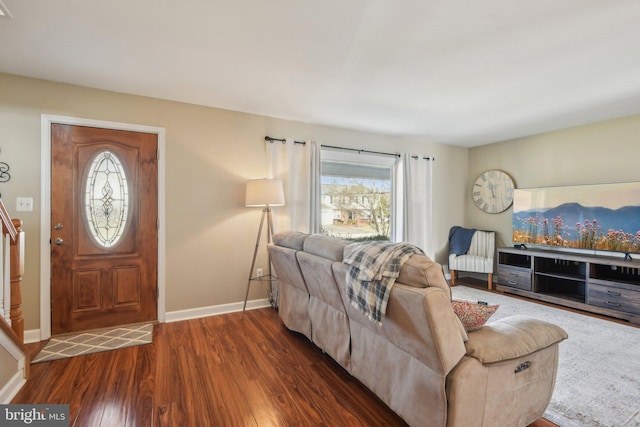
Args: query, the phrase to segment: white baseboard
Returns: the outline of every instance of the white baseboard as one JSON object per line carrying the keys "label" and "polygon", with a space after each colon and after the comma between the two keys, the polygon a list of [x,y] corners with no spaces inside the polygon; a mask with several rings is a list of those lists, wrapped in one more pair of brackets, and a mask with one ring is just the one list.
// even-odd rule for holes
{"label": "white baseboard", "polygon": [[[167,323],[198,318],[242,311],[243,302],[236,303],[225,304],[219,305],[195,308],[193,309],[179,310],[165,313],[165,321]],[[40,329],[33,329],[24,331],[24,340],[25,344],[40,342],[41,338]],[[269,299],[264,299],[248,301],[246,309],[249,310],[270,307]]]}
{"label": "white baseboard", "polygon": [[41,340],[41,336],[40,329],[33,329],[31,330],[25,330],[24,333],[24,343],[26,344],[40,342]]}
{"label": "white baseboard", "polygon": [[19,392],[22,387],[26,382],[26,380],[24,377],[24,371],[21,369],[20,371],[16,372],[6,385],[0,390],[0,404],[9,404],[15,395]]}
{"label": "white baseboard", "polygon": [[[239,303],[234,303],[211,306],[168,312],[165,315],[165,322],[169,323],[173,322],[224,314],[242,311],[243,302],[237,302]],[[271,306],[268,299],[260,299],[260,300],[247,301],[247,310],[269,307]]]}

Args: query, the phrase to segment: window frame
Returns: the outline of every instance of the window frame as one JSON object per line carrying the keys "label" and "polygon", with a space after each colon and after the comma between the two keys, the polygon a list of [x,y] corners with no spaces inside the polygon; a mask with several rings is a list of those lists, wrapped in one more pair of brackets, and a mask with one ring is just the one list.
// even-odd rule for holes
{"label": "window frame", "polygon": [[[396,241],[397,231],[400,225],[402,216],[401,210],[402,202],[401,204],[402,196],[401,184],[402,179],[400,171],[400,155],[394,154],[375,153],[345,149],[321,147],[320,154],[320,168],[319,172],[320,182],[320,188],[322,188],[322,163],[326,161],[383,168],[388,168],[390,173],[390,193],[391,197],[390,222],[390,230],[389,237],[390,241]],[[322,203],[318,203],[318,216],[320,229],[322,229]],[[320,198],[323,197],[320,190]]]}

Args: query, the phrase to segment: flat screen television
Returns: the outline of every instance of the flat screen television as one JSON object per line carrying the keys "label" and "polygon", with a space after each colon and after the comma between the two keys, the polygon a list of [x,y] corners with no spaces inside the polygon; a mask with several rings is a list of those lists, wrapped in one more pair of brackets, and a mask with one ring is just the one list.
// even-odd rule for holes
{"label": "flat screen television", "polygon": [[614,251],[629,254],[640,253],[640,182],[519,189],[515,189],[513,207],[513,228],[512,239],[514,244],[523,243],[527,246],[531,245],[569,248],[598,251]]}

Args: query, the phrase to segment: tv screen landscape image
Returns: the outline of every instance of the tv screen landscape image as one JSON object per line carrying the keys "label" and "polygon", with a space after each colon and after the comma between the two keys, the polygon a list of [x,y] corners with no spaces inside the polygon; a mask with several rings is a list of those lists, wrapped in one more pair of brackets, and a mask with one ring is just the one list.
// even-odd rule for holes
{"label": "tv screen landscape image", "polygon": [[547,246],[620,252],[625,253],[640,253],[640,182],[521,189],[515,189],[513,207],[513,228],[512,239],[514,243],[521,243]]}

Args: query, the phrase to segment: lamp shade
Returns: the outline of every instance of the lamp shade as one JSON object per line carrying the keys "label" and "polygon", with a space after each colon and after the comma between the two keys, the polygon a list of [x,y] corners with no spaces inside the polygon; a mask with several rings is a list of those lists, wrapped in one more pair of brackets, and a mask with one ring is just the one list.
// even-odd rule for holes
{"label": "lamp shade", "polygon": [[283,186],[282,180],[277,179],[258,179],[247,181],[246,186],[245,206],[249,207],[260,206],[281,206],[285,205]]}

